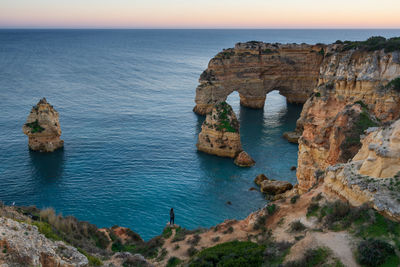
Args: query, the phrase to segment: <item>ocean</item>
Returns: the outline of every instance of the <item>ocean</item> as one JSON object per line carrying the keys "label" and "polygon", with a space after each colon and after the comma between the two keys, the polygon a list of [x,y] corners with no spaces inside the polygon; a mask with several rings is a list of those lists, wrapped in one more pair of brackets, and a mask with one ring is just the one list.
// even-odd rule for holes
{"label": "ocean", "polygon": [[[233,93],[227,100],[238,116],[241,126],[241,138],[244,149],[258,162],[251,168],[240,168],[234,165],[232,159],[221,158],[196,151],[197,136],[204,118],[193,113],[195,91],[199,77],[211,58],[224,48],[234,47],[235,43],[253,40],[287,43],[329,43],[338,40],[363,40],[374,35],[389,37],[400,36],[400,30],[0,30],[0,200],[9,205],[35,205],[40,208],[53,207],[57,213],[72,215],[102,227],[117,225],[128,227],[147,239],[159,234],[168,221],[170,207],[175,209],[175,222],[185,228],[209,227],[228,219],[243,219],[251,212],[263,207],[267,203],[261,193],[249,190],[256,175],[263,173],[270,178],[296,182],[296,175],[290,168],[296,165],[298,148],[282,138],[282,133],[294,129],[302,107],[286,103],[285,97],[274,91],[268,94],[264,110],[254,110],[240,107],[238,93]],[[65,148],[46,154],[30,151],[22,127],[31,109],[44,96],[59,112]]]}

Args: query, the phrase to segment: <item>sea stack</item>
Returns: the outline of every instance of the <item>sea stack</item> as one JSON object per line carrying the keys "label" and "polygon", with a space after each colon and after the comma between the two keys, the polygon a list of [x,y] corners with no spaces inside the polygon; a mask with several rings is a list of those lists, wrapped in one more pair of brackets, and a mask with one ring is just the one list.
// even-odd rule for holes
{"label": "sea stack", "polygon": [[[231,106],[225,102],[219,102],[213,106],[212,110],[208,113],[204,122],[203,121],[202,129],[199,135],[197,146],[198,150],[206,153],[224,157],[236,158],[243,150],[241,145],[239,129],[239,123]],[[254,162],[251,158],[251,162],[250,166],[254,165]],[[240,165],[243,167],[248,167],[246,166]]]}
{"label": "sea stack", "polygon": [[46,98],[42,98],[32,109],[28,117],[26,122],[23,126],[23,132],[28,136],[29,140],[28,142],[29,148],[35,151],[46,152],[52,152],[57,149],[63,147],[64,141],[60,139],[61,134],[61,130],[59,122],[59,115],[57,111],[47,102]]}

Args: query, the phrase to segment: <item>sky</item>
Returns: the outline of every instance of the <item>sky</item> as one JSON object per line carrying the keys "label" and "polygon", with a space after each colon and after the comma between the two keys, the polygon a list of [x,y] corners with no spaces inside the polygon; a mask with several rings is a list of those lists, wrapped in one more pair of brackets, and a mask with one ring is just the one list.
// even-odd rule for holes
{"label": "sky", "polygon": [[0,28],[400,28],[400,0],[338,0],[332,1],[310,0],[0,0]]}

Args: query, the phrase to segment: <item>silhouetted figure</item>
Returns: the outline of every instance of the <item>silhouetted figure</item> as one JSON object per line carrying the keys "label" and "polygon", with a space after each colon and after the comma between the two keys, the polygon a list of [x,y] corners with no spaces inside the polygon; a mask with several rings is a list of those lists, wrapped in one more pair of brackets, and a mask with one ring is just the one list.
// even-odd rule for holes
{"label": "silhouetted figure", "polygon": [[174,217],[175,217],[173,208],[171,208],[170,213],[170,225],[174,225]]}

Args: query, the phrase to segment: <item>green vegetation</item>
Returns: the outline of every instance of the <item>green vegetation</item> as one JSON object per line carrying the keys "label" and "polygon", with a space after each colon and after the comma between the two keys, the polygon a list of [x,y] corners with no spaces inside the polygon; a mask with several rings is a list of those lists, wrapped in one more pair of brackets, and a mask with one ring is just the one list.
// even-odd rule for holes
{"label": "green vegetation", "polygon": [[98,258],[89,254],[85,251],[79,248],[78,247],[78,251],[84,255],[88,259],[90,267],[91,266],[102,266],[103,264],[103,262]]}
{"label": "green vegetation", "polygon": [[162,234],[163,238],[168,239],[170,236],[171,238],[172,232],[172,228],[167,226],[168,227],[165,227]]}
{"label": "green vegetation", "polygon": [[297,195],[293,196],[290,200],[291,204],[295,204],[300,197],[300,195]]}
{"label": "green vegetation", "polygon": [[217,120],[216,129],[220,131],[233,132],[238,132],[239,130],[239,125],[237,119],[233,118],[232,119],[233,113],[233,111],[231,106],[224,101],[219,103],[215,105],[215,110],[216,108],[218,118],[213,118]]}
{"label": "green vegetation", "polygon": [[325,51],[324,48],[320,48],[322,49],[317,53],[323,56],[325,55]]}
{"label": "green vegetation", "polygon": [[175,257],[170,257],[168,261],[166,267],[173,267],[177,266],[182,262],[179,258]]}
{"label": "green vegetation", "polygon": [[270,215],[274,214],[277,210],[277,206],[274,204],[270,204],[272,205],[268,205],[266,208],[269,215]]}
{"label": "green vegetation", "polygon": [[232,49],[227,49],[221,52],[216,55],[216,58],[229,59],[233,56],[235,55],[235,51]]}
{"label": "green vegetation", "polygon": [[293,222],[290,225],[290,232],[298,232],[302,231],[306,229],[305,225],[298,220]]}
{"label": "green vegetation", "polygon": [[196,246],[199,242],[201,238],[198,234],[194,234],[196,235],[193,235],[193,237],[187,241],[187,243],[193,245],[191,246]]}
{"label": "green vegetation", "polygon": [[388,89],[394,90],[398,92],[400,92],[400,77],[399,77],[397,78],[396,78],[389,82],[385,87]]}
{"label": "green vegetation", "polygon": [[59,241],[63,239],[57,235],[51,226],[51,225],[45,222],[38,221],[36,222],[32,222],[32,226],[33,225],[37,226],[39,232],[43,234],[46,238],[56,241]]}
{"label": "green vegetation", "polygon": [[304,257],[301,259],[297,261],[293,261],[289,262],[284,266],[287,267],[313,267],[320,264],[324,263],[331,254],[331,251],[328,249],[323,247],[319,247],[319,248],[312,249],[308,249],[305,253]]}
{"label": "green vegetation", "polygon": [[189,264],[190,267],[205,266],[260,266],[263,264],[263,253],[266,247],[255,243],[247,241],[246,242],[234,241],[231,242],[224,243],[202,250]]}
{"label": "green vegetation", "polygon": [[307,215],[306,215],[307,217],[316,216],[319,209],[320,208],[318,202],[313,202],[308,206],[307,211]]}
{"label": "green vegetation", "polygon": [[341,51],[346,51],[350,50],[355,49],[366,51],[373,51],[385,49],[383,50],[387,53],[389,52],[400,51],[400,37],[396,37],[388,39],[385,38],[380,36],[373,36],[375,37],[371,37],[365,41],[347,41],[343,42],[343,47],[341,47]]}
{"label": "green vegetation", "polygon": [[190,257],[192,257],[199,252],[198,251],[194,246],[192,246],[188,248],[187,253]]}
{"label": "green vegetation", "polygon": [[25,125],[31,128],[31,133],[37,133],[37,132],[39,133],[45,130],[44,128],[39,125],[38,120],[34,120],[36,121],[30,123],[26,123]]}
{"label": "green vegetation", "polygon": [[368,239],[361,242],[358,246],[358,256],[357,258],[360,264],[373,267],[378,266],[397,266],[400,262],[398,258],[395,253],[394,247],[388,243],[384,241],[376,239]]}
{"label": "green vegetation", "polygon": [[263,266],[282,266],[282,262],[283,262],[286,256],[290,251],[290,249],[292,245],[292,243],[286,242],[270,242],[265,245],[266,248],[264,252],[264,262]]}
{"label": "green vegetation", "polygon": [[361,112],[355,120],[353,127],[346,132],[346,137],[345,141],[341,145],[343,159],[346,160],[352,158],[354,155],[354,151],[358,151],[361,146],[361,135],[363,135],[365,130],[366,130],[370,127],[374,127],[379,126],[378,121],[370,115],[366,105],[361,101],[357,101],[356,104],[360,104],[362,108]]}
{"label": "green vegetation", "polygon": [[316,92],[315,95],[315,97],[321,97],[321,93],[320,92]]}

